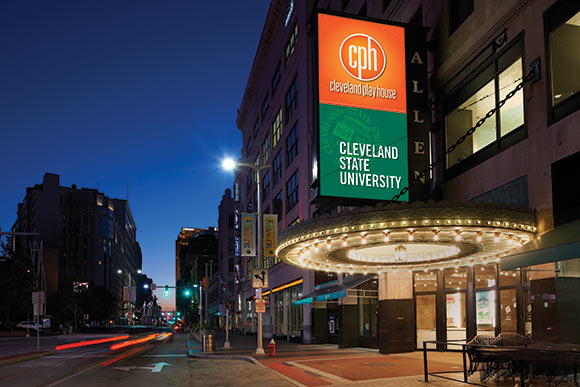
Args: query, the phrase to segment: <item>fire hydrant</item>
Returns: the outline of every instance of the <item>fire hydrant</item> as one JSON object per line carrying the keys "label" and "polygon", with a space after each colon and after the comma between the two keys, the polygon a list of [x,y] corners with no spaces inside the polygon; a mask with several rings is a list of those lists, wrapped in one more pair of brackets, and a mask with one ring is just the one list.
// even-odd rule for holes
{"label": "fire hydrant", "polygon": [[275,356],[276,354],[275,352],[276,344],[273,338],[270,342],[267,346],[268,349],[269,347],[270,353],[269,351],[269,356]]}

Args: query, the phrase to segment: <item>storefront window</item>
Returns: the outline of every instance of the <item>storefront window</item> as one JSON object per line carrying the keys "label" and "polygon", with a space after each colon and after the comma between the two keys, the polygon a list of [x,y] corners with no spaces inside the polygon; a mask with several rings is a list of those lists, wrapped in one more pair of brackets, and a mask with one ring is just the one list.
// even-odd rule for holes
{"label": "storefront window", "polygon": [[476,292],[476,313],[477,335],[484,335],[495,336],[496,316],[496,290],[490,290],[488,291],[482,291]]}
{"label": "storefront window", "polygon": [[514,270],[510,271],[501,271],[500,274],[499,278],[500,286],[503,286],[516,285],[520,283],[520,271],[518,270]]}
{"label": "storefront window", "polygon": [[[514,130],[524,124],[523,94],[521,90],[506,102],[504,106],[500,108],[500,120],[501,136],[503,136]],[[519,58],[505,70],[499,74],[499,88],[500,94],[499,99],[502,100],[506,97],[509,92],[513,90],[522,79],[522,59]]]}
{"label": "storefront window", "polygon": [[[359,336],[376,336],[377,312],[377,297],[363,297],[358,297],[359,319]],[[371,294],[376,292],[378,288],[378,283],[376,279],[365,282],[357,287],[358,290],[369,291],[363,293]]]}
{"label": "storefront window", "polygon": [[[474,93],[464,102],[458,107],[446,116],[447,138],[447,147],[452,145],[482,118],[486,116],[487,112],[494,108],[495,104],[495,90],[494,81],[492,80]],[[492,119],[488,119],[473,135],[469,137],[450,154],[448,156],[448,168],[470,156],[496,140],[496,122]]]}
{"label": "storefront window", "polygon": [[[498,143],[500,151],[503,146],[503,137],[523,127],[524,122],[523,91],[519,90],[500,107],[500,102],[523,81],[523,64],[522,57],[523,49],[522,40],[518,39],[504,52],[497,54],[491,63],[475,74],[446,99],[445,124],[446,147],[456,144],[457,140],[466,134],[468,130],[480,124],[472,135],[466,137],[447,157],[447,169],[478,153],[483,155],[480,157],[488,158],[495,152],[490,146]],[[492,109],[497,109],[495,115],[485,118]],[[508,141],[506,147],[514,142]]]}
{"label": "storefront window", "polygon": [[302,326],[303,309],[302,305],[293,305],[292,302],[301,298],[302,296],[302,285],[300,284],[289,289],[290,297],[290,335],[301,337],[303,325]]}
{"label": "storefront window", "polygon": [[467,270],[464,266],[460,268],[451,268],[445,269],[445,288],[448,289],[462,290],[467,288]]}
{"label": "storefront window", "polygon": [[501,329],[502,333],[517,333],[517,308],[516,289],[506,289],[504,290],[500,290],[500,304],[501,308],[500,313],[501,325]]}
{"label": "storefront window", "polygon": [[488,264],[486,265],[480,265],[474,267],[475,279],[475,288],[484,288],[495,287],[496,283],[496,268],[495,264]]}
{"label": "storefront window", "polygon": [[[419,349],[423,348],[423,341],[432,341],[436,340],[436,297],[433,293],[432,295],[416,295],[416,310],[417,332],[417,348]],[[435,345],[431,344],[426,347],[429,348],[435,348]]]}
{"label": "storefront window", "polygon": [[446,316],[447,336],[447,340],[462,340],[466,339],[466,314],[465,293],[452,293],[446,294]]}
{"label": "storefront window", "polygon": [[302,296],[302,285],[299,285],[274,293],[272,297],[274,304],[272,307],[274,308],[274,324],[273,331],[276,336],[302,336],[302,305],[292,305],[293,301],[300,299]]}
{"label": "storefront window", "polygon": [[551,65],[552,106],[557,106],[569,99],[580,91],[580,78],[576,76],[576,71],[580,66],[580,12],[578,12],[563,23],[551,32],[549,41],[550,47],[550,67]]}
{"label": "storefront window", "polygon": [[414,284],[416,292],[433,291],[437,291],[437,273],[432,271],[426,272],[415,272],[414,277],[415,282]]}

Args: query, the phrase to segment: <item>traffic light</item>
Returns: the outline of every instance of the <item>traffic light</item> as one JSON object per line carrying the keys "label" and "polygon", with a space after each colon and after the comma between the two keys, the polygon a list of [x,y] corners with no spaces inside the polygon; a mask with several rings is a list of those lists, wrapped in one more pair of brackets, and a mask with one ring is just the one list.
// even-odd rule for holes
{"label": "traffic light", "polygon": [[169,297],[169,287],[167,284],[165,287],[164,293],[165,297]]}
{"label": "traffic light", "polygon": [[186,296],[190,296],[191,293],[189,289],[187,289],[184,291],[184,295]]}
{"label": "traffic light", "polygon": [[207,290],[207,282],[205,276],[203,279],[202,277],[201,284],[204,291]]}

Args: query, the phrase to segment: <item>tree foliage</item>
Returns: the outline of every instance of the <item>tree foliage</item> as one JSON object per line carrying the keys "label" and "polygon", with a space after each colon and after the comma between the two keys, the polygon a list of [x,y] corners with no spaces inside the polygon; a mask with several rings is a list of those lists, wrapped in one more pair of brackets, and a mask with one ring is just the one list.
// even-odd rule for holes
{"label": "tree foliage", "polygon": [[32,270],[32,266],[30,258],[21,253],[13,251],[7,244],[0,243],[0,295],[0,322],[5,326],[9,328],[20,321],[26,320],[27,316],[32,314],[32,298],[31,300],[33,277]]}

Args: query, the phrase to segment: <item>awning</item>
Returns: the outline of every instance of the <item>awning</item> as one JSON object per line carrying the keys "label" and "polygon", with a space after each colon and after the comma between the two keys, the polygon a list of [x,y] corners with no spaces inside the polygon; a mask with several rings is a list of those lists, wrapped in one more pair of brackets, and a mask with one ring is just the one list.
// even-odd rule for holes
{"label": "awning", "polygon": [[346,279],[342,284],[336,284],[326,287],[322,287],[304,296],[300,299],[293,301],[293,305],[299,305],[311,303],[318,301],[326,301],[346,297],[348,289],[350,289],[362,284],[374,278],[374,276],[356,276],[358,277]]}
{"label": "awning", "polygon": [[501,270],[508,270],[558,261],[580,258],[580,221],[575,221],[557,227],[537,237],[528,243],[516,249],[501,260]]}

